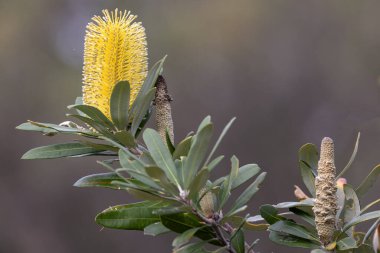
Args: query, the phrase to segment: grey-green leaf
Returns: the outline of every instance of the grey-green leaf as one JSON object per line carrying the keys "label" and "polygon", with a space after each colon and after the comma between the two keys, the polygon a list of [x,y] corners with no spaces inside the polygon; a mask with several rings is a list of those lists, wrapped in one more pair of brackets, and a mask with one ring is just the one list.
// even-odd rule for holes
{"label": "grey-green leaf", "polygon": [[273,231],[271,231],[269,235],[269,239],[278,244],[293,247],[307,248],[311,249],[315,249],[320,247],[318,244],[313,241],[285,234],[280,233]]}
{"label": "grey-green leaf", "polygon": [[113,123],[114,123],[118,130],[122,130],[126,129],[128,122],[128,117],[130,98],[130,86],[128,81],[121,81],[115,85],[112,91],[111,97],[110,100],[110,112]]}
{"label": "grey-green leaf", "polygon": [[238,187],[250,179],[257,174],[260,170],[260,169],[257,164],[248,164],[239,168],[239,171],[237,176],[233,182],[232,183],[232,189],[234,189]]}
{"label": "grey-green leaf", "polygon": [[377,165],[363,181],[356,190],[356,192],[359,198],[361,197],[371,188],[378,178],[380,174],[380,164],[378,165]]}
{"label": "grey-green leaf", "polygon": [[273,224],[277,222],[285,219],[285,218],[278,215],[278,211],[272,205],[266,204],[267,205],[262,205],[260,208],[260,213],[263,218],[270,224]]}
{"label": "grey-green leaf", "polygon": [[304,227],[293,222],[284,220],[285,221],[279,221],[269,226],[269,231],[274,231],[279,233],[283,233],[309,240],[314,241],[319,244],[319,241],[318,236],[309,231]]}
{"label": "grey-green leaf", "polygon": [[187,230],[181,234],[177,236],[174,240],[172,244],[173,247],[178,248],[187,243],[188,243],[198,230],[202,228],[203,227],[194,227],[196,228],[192,228],[188,230]]}
{"label": "grey-green leaf", "polygon": [[337,242],[337,249],[341,251],[347,250],[355,248],[357,248],[356,240],[350,237],[347,237]]}
{"label": "grey-green leaf", "polygon": [[121,187],[114,185],[116,184],[111,184],[112,181],[117,181],[115,180],[121,181],[125,181],[121,177],[117,175],[117,173],[112,172],[110,173],[105,173],[89,175],[81,178],[73,185],[76,187],[102,187],[114,189],[118,189]]}
{"label": "grey-green leaf", "polygon": [[184,177],[185,190],[189,187],[191,183],[199,169],[206,155],[212,135],[213,127],[211,123],[210,123],[201,128],[193,138],[192,143],[183,171],[184,174],[183,179]]}
{"label": "grey-green leaf", "polygon": [[72,108],[80,111],[87,115],[91,119],[107,128],[114,129],[114,126],[112,122],[97,108],[93,106],[87,105],[74,105],[69,107],[71,110]]}
{"label": "grey-green leaf", "polygon": [[245,251],[245,241],[244,232],[240,229],[235,233],[231,243],[232,243],[233,248],[235,249],[237,253],[244,253]]}
{"label": "grey-green leaf", "polygon": [[141,202],[132,204],[122,205],[111,207],[98,214],[95,219],[98,224],[108,228],[118,229],[135,230],[142,230],[149,225],[156,223],[160,221],[159,215],[154,214],[154,210],[161,208],[164,204],[161,202],[145,201]]}
{"label": "grey-green leaf", "polygon": [[360,131],[357,136],[357,137],[354,149],[352,154],[347,164],[344,168],[338,175],[336,178],[341,178],[345,173],[351,166],[353,162],[354,161],[357,154],[358,148],[360,137]]}
{"label": "grey-green leaf", "polygon": [[156,236],[170,232],[171,231],[164,226],[163,226],[161,222],[157,222],[147,226],[147,227],[144,228],[144,235]]}
{"label": "grey-green leaf", "polygon": [[249,201],[253,196],[259,189],[259,185],[262,183],[265,178],[266,174],[266,172],[262,172],[251,185],[247,187],[247,188],[238,198],[234,204],[231,210],[235,210],[238,209],[248,203]]}
{"label": "grey-green leaf", "polygon": [[144,118],[147,114],[154,98],[156,90],[156,88],[152,88],[145,94],[141,101],[140,106],[136,107],[135,111],[133,115],[132,125],[130,131],[135,137],[137,133],[139,128],[142,123]]}
{"label": "grey-green leaf", "polygon": [[306,164],[312,171],[315,176],[317,175],[318,161],[319,160],[318,156],[319,156],[317,147],[313,144],[309,143],[307,143],[300,148],[299,153],[299,161],[304,161]]}
{"label": "grey-green leaf", "polygon": [[178,177],[175,165],[170,152],[166,146],[163,142],[159,134],[155,130],[151,129],[146,129],[143,134],[143,138],[146,145],[151,155],[157,166],[161,168],[166,174],[170,180],[178,186],[179,186],[179,182],[177,178]]}
{"label": "grey-green leaf", "polygon": [[223,139],[225,135],[228,131],[230,127],[231,127],[233,123],[236,119],[236,117],[235,117],[230,120],[230,121],[225,127],[219,137],[211,151],[206,161],[204,166],[208,166],[207,165],[211,159],[213,155]]}
{"label": "grey-green leaf", "polygon": [[347,230],[353,226],[354,226],[362,222],[364,222],[373,219],[380,218],[380,211],[378,210],[379,211],[375,211],[363,214],[352,219],[349,223],[345,224],[342,230],[343,230],[343,232],[347,231]]}
{"label": "grey-green leaf", "polygon": [[96,154],[105,150],[96,149],[92,147],[87,146],[80,143],[75,142],[73,143],[54,144],[52,145],[44,146],[32,149],[25,153],[22,157],[22,159],[49,159],[65,157]]}

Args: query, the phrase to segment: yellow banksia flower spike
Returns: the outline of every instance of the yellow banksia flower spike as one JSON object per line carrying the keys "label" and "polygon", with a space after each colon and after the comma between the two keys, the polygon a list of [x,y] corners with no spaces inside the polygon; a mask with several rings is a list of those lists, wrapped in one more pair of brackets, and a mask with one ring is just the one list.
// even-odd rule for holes
{"label": "yellow banksia flower spike", "polygon": [[84,104],[94,106],[104,113],[110,120],[110,99],[113,88],[119,81],[128,81],[131,89],[130,100],[130,104],[132,104],[138,93],[147,74],[147,46],[145,30],[140,22],[133,22],[138,17],[126,11],[122,12],[117,9],[114,11],[103,10],[103,16],[94,16],[91,22],[87,25],[84,49],[83,86],[83,100]]}

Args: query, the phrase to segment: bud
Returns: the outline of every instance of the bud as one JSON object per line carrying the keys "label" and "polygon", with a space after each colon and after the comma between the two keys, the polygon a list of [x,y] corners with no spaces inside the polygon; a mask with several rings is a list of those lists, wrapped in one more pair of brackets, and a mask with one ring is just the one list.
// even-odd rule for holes
{"label": "bud", "polygon": [[[202,198],[199,203],[200,203],[200,206],[203,213],[207,218],[211,218],[213,216],[215,208],[215,196],[212,192],[208,191],[209,192],[205,193],[206,189],[204,188],[200,191],[199,196],[202,197]],[[203,197],[202,196],[203,194]]]}
{"label": "bud", "polygon": [[294,185],[295,188],[294,193],[296,198],[300,201],[310,198],[296,185]]}

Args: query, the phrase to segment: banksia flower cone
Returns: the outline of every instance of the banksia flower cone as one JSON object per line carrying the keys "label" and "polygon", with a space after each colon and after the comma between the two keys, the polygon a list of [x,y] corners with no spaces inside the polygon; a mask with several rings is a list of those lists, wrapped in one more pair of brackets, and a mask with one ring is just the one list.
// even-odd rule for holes
{"label": "banksia flower cone", "polygon": [[336,181],[336,169],[334,163],[334,144],[332,139],[325,137],[322,141],[321,146],[320,159],[318,163],[318,175],[315,180],[316,192],[316,200],[313,209],[315,216],[315,222],[319,237],[324,246],[326,246],[332,242],[335,230],[337,206],[337,200],[336,193],[337,189],[335,179]]}
{"label": "banksia flower cone", "polygon": [[121,12],[116,9],[114,12],[103,10],[103,17],[97,16],[92,18],[93,22],[90,22],[87,27],[85,39],[84,54],[83,81],[83,103],[89,105],[96,107],[110,119],[110,99],[113,88],[119,81],[129,81],[131,89],[130,103],[133,103],[147,74],[147,47],[145,31],[141,23],[133,22],[137,16],[131,15],[130,12]]}

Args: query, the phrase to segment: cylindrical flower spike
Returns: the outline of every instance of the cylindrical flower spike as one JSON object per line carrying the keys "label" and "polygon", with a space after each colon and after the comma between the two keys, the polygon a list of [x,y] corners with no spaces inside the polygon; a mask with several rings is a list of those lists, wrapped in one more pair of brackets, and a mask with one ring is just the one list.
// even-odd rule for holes
{"label": "cylindrical flower spike", "polygon": [[103,9],[103,17],[97,16],[92,18],[93,22],[90,22],[87,27],[85,39],[84,54],[83,81],[83,103],[89,105],[96,107],[110,119],[110,99],[113,88],[119,81],[128,81],[131,87],[130,102],[132,104],[136,97],[147,74],[147,46],[145,30],[140,22],[132,22],[138,17],[126,11],[122,12],[117,9],[113,12]]}
{"label": "cylindrical flower spike", "polygon": [[168,132],[169,136],[171,142],[174,143],[174,133],[172,116],[171,111],[171,107],[170,103],[172,100],[168,92],[168,91],[165,79],[160,75],[157,80],[156,83],[155,105],[156,107],[156,119],[157,129],[163,141],[166,143],[166,131]]}
{"label": "cylindrical flower spike", "polygon": [[325,137],[322,141],[321,145],[320,158],[318,165],[318,175],[315,180],[316,192],[316,200],[313,209],[315,216],[315,220],[316,226],[320,240],[324,246],[326,246],[333,242],[333,238],[336,227],[337,198],[336,193],[337,189],[336,184],[336,169],[334,163],[334,144],[332,138]]}

